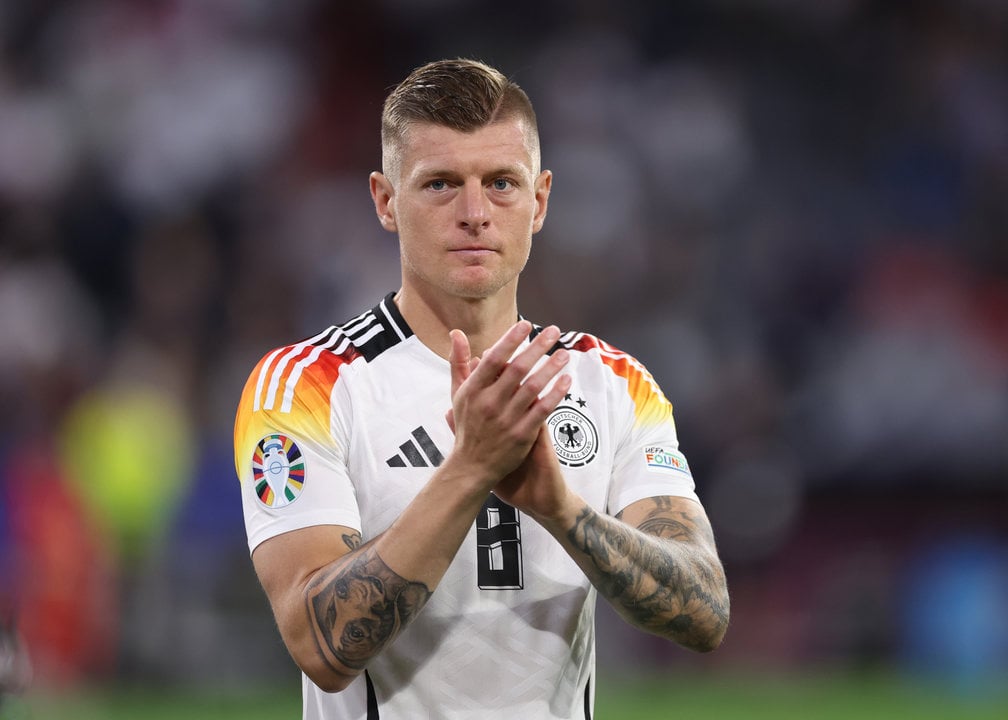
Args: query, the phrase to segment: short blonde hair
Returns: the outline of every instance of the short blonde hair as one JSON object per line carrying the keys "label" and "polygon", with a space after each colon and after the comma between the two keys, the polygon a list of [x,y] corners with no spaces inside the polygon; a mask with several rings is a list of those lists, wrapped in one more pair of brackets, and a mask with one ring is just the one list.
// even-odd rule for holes
{"label": "short blonde hair", "polygon": [[519,117],[526,122],[529,147],[537,171],[539,163],[539,142],[536,116],[529,98],[521,87],[494,68],[480,61],[460,58],[432,62],[416,68],[388,94],[383,107],[381,130],[383,172],[388,176],[396,175],[408,128],[414,123],[429,123],[443,126],[462,132],[470,132],[504,119]]}

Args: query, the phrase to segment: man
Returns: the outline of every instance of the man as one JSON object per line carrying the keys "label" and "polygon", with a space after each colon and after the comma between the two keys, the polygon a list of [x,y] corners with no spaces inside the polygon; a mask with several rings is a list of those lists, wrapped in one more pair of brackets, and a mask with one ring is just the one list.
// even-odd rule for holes
{"label": "man", "polygon": [[237,411],[235,449],[252,559],[290,653],[303,672],[304,718],[588,718],[594,703],[594,597],[600,592],[631,624],[700,651],[718,646],[728,623],[728,596],[712,533],[676,438],[670,404],[639,362],[590,335],[540,327],[518,317],[517,280],[544,220],[553,176],[541,168],[535,115],[525,93],[496,70],[474,61],[451,60],[419,67],[388,95],[382,117],[383,171],[370,174],[371,193],[381,226],[399,236],[403,284],[373,309],[302,342],[269,352],[252,372]]}

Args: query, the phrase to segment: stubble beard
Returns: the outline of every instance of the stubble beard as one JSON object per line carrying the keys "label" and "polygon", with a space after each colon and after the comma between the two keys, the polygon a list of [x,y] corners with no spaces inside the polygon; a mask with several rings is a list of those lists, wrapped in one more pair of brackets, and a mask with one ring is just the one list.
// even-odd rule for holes
{"label": "stubble beard", "polygon": [[521,272],[527,263],[528,254],[517,269],[511,270],[502,265],[495,268],[489,268],[483,265],[472,265],[455,268],[443,273],[432,273],[424,271],[405,254],[402,254],[403,280],[405,284],[418,285],[433,289],[447,296],[473,300],[487,299],[496,295],[510,286],[514,287]]}

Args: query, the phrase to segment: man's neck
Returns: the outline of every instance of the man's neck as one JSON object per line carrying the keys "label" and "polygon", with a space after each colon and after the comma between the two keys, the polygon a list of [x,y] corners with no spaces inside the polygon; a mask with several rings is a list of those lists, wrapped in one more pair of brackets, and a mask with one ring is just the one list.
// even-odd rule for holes
{"label": "man's neck", "polygon": [[460,329],[468,336],[472,356],[479,356],[495,343],[518,319],[516,299],[513,293],[503,292],[489,298],[431,298],[403,286],[393,298],[401,314],[420,341],[441,357],[448,358],[451,345],[449,333],[452,329]]}

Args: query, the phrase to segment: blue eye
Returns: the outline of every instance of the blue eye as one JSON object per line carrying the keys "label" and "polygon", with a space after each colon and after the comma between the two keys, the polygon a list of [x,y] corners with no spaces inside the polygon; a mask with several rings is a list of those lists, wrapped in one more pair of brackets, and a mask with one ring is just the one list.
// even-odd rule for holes
{"label": "blue eye", "polygon": [[498,178],[493,181],[493,185],[494,189],[501,191],[508,190],[511,186],[511,182],[504,178]]}
{"label": "blue eye", "polygon": [[429,187],[433,190],[438,191],[443,190],[447,187],[447,183],[443,180],[434,180],[429,183]]}

